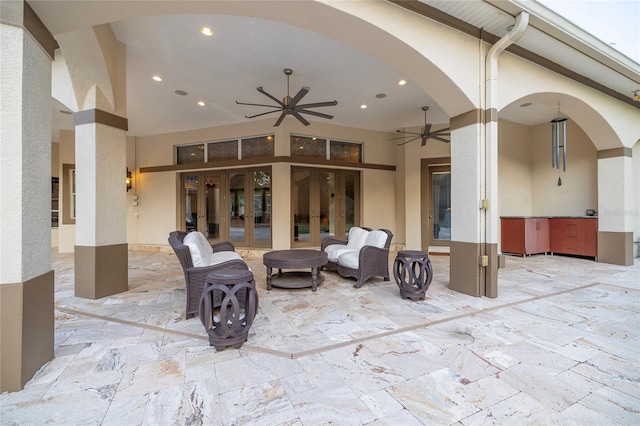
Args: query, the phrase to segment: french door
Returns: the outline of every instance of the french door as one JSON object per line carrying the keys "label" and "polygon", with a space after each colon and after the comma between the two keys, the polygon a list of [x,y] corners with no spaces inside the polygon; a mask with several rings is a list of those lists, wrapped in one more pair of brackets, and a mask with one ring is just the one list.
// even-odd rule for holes
{"label": "french door", "polygon": [[451,176],[450,165],[434,165],[429,167],[428,192],[429,190],[428,223],[427,229],[429,233],[428,240],[429,245],[434,246],[449,246],[451,238]]}
{"label": "french door", "polygon": [[185,173],[181,175],[182,189],[182,222],[186,231],[196,230],[202,232],[210,242],[231,241],[237,246],[248,247],[271,247],[271,172],[269,167],[259,169],[246,169]]}
{"label": "french door", "polygon": [[335,237],[344,239],[350,228],[359,224],[360,212],[360,174],[356,171],[338,170],[315,168],[292,167],[291,198],[292,247],[316,247],[321,245],[322,240],[328,237]]}

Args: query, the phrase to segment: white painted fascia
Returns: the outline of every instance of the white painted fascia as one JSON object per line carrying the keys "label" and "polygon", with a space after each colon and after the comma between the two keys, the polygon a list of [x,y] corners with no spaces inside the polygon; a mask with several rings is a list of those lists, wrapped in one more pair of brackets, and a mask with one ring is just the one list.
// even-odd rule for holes
{"label": "white painted fascia", "polygon": [[521,11],[528,11],[531,15],[529,25],[553,37],[559,41],[573,48],[629,78],[640,83],[640,64],[602,41],[537,1],[527,0],[510,0],[506,2],[502,0],[483,0],[488,3],[515,16]]}

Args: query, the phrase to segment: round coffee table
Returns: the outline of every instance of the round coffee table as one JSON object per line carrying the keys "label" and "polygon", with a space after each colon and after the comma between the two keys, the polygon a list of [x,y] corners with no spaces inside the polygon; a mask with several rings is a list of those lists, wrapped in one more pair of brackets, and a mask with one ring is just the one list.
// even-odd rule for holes
{"label": "round coffee table", "polygon": [[[263,255],[263,263],[266,267],[267,290],[271,290],[272,286],[282,288],[304,288],[311,287],[313,292],[317,290],[317,285],[324,281],[324,276],[319,272],[319,268],[327,264],[328,260],[326,252],[315,250],[295,249],[297,250],[276,250],[268,252]],[[305,271],[296,271],[282,272],[282,269],[306,269],[311,268],[310,273]],[[278,274],[272,274],[272,268],[278,268]]]}

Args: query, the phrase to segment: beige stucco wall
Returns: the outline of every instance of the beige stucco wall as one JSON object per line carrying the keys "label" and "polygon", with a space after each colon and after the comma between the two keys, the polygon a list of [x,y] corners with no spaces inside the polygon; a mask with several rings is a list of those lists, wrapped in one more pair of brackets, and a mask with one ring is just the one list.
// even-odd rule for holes
{"label": "beige stucco wall", "polygon": [[559,175],[557,170],[551,167],[551,124],[547,123],[532,127],[531,132],[532,136],[530,149],[532,162],[532,214],[544,216],[549,215],[584,215],[587,209],[598,210],[597,152],[593,144],[573,120],[569,119],[567,127],[567,171],[560,173],[562,185],[557,185]]}
{"label": "beige stucco wall", "polygon": [[[0,147],[0,191],[2,195],[0,206],[0,248],[2,266],[0,270],[0,283],[19,283],[47,273],[50,268],[50,203],[44,203],[50,196],[51,106],[46,102],[51,86],[50,61],[36,41],[21,27],[22,19],[17,27],[0,23],[2,46],[0,53],[0,95],[2,99],[1,122],[0,128],[2,140]],[[7,6],[2,12],[13,10]],[[23,9],[16,7],[18,14]]]}
{"label": "beige stucco wall", "polygon": [[[139,167],[169,166],[174,163],[174,146],[269,134],[275,134],[275,153],[280,156],[289,156],[290,135],[302,135],[362,143],[365,162],[383,165],[395,165],[396,142],[388,140],[396,135],[362,129],[333,125],[329,123],[314,122],[307,128],[295,120],[287,119],[277,128],[273,128],[273,119],[253,121],[249,119],[246,123],[160,135],[132,138],[128,139],[127,163],[131,169],[137,168],[134,178],[134,190],[129,192],[127,212],[128,241],[130,245],[166,245],[167,234],[177,228],[177,213],[179,186],[178,181],[179,171],[138,173]],[[397,213],[396,204],[396,173],[391,171],[364,169],[362,173],[362,225],[377,228],[387,228],[397,235],[396,224]],[[290,163],[278,163],[272,166],[273,188],[272,210],[273,249],[288,248],[290,243]],[[133,194],[138,197],[138,206],[133,206]],[[399,235],[398,240],[404,240],[404,235]]]}
{"label": "beige stucco wall", "polygon": [[531,62],[523,60],[507,52],[500,56],[499,71],[498,111],[527,95],[527,101],[555,107],[560,103],[562,113],[580,126],[599,150],[621,147],[632,147],[638,140],[638,122],[640,122],[640,110],[577,82],[547,70]]}
{"label": "beige stucco wall", "polygon": [[530,152],[532,133],[530,127],[499,119],[498,174],[499,186],[498,190],[499,216],[521,216],[532,215],[533,208],[532,195],[532,158]]}

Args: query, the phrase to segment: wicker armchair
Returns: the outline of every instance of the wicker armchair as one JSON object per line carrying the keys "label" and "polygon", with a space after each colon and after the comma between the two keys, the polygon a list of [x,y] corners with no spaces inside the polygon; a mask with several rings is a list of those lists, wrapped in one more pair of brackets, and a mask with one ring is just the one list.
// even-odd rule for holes
{"label": "wicker armchair", "polygon": [[[249,269],[244,261],[240,259],[230,260],[208,266],[194,267],[190,250],[188,246],[182,243],[187,233],[182,231],[174,231],[169,234],[168,241],[175,253],[182,267],[184,273],[186,286],[186,318],[191,318],[199,313],[199,304],[202,293],[204,289],[206,280],[209,273],[218,269],[229,267],[235,267],[245,269]],[[234,251],[236,247],[230,242],[222,242],[212,245],[213,253],[225,251]],[[220,304],[221,300],[214,301],[214,303]]]}
{"label": "wicker armchair", "polygon": [[[321,250],[324,251],[331,245],[335,247],[342,245],[345,247],[341,252],[337,259],[329,255],[329,261],[325,267],[326,270],[335,270],[343,277],[347,277],[356,278],[355,288],[360,288],[366,281],[375,276],[381,276],[385,281],[389,281],[389,250],[393,234],[388,229],[379,229],[387,236],[383,247],[378,247],[367,244],[348,250],[348,241],[339,240],[331,238],[327,238],[322,241]],[[370,232],[371,228],[362,228]]]}

